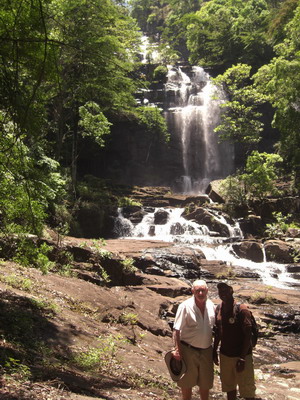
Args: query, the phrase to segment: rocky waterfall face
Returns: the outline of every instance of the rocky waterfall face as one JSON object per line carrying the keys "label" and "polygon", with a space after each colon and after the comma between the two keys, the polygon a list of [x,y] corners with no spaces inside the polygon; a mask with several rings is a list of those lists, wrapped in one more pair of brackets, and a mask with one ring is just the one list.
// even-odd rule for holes
{"label": "rocky waterfall face", "polygon": [[181,164],[181,170],[177,171],[175,179],[175,188],[177,192],[186,193],[203,193],[211,180],[223,178],[233,172],[234,157],[233,146],[228,143],[220,142],[218,135],[214,130],[220,120],[220,105],[224,99],[224,94],[214,86],[208,74],[200,67],[194,66],[190,68],[168,66],[168,78],[165,88],[164,112],[171,135],[171,148],[177,149]]}
{"label": "rocky waterfall face", "polygon": [[[196,194],[203,193],[211,180],[223,178],[234,171],[234,153],[232,145],[219,141],[218,135],[214,131],[220,117],[220,104],[224,101],[224,97],[211,82],[211,78],[201,67],[181,66],[169,66],[166,80],[153,83],[150,88],[141,90],[136,96],[138,104],[157,108],[158,113],[163,113],[166,120],[170,137],[169,143],[165,143],[157,138],[154,133],[147,131],[133,119],[125,118],[114,122],[111,133],[104,149],[92,148],[93,157],[79,158],[80,168],[84,174],[91,174],[111,179],[116,182],[129,185],[148,186],[169,186],[175,193]],[[144,65],[145,75],[152,75],[154,66]]]}

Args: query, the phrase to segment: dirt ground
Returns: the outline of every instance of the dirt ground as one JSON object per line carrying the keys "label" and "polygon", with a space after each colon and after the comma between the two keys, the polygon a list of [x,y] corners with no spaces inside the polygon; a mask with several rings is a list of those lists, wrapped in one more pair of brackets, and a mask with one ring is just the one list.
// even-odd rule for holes
{"label": "dirt ground", "polygon": [[[4,372],[0,392],[0,400],[90,400],[94,399],[117,400],[127,399],[180,400],[178,390],[168,375],[163,356],[172,347],[171,330],[166,320],[159,317],[162,309],[169,309],[187,296],[172,298],[169,293],[187,285],[174,278],[153,275],[145,277],[145,284],[132,287],[101,287],[77,277],[67,277],[52,273],[44,275],[36,269],[25,269],[12,263],[2,262],[0,266],[0,329],[1,339],[0,346],[1,354],[12,354],[15,359],[30,359],[32,363],[30,367],[36,378],[34,382],[18,378],[19,370],[9,378]],[[256,364],[257,397],[266,400],[300,400],[300,370],[299,337],[281,334],[260,341],[254,352]],[[92,371],[83,370],[72,361],[75,355],[81,352],[86,353],[91,349],[103,348],[103,341],[99,343],[99,338],[108,337],[126,337],[126,342],[121,340],[117,344],[113,358]],[[164,242],[148,242],[128,240],[107,240],[105,246],[105,250],[128,256],[138,256],[146,248],[170,246]],[[300,295],[298,291],[274,289],[270,293],[284,303],[299,309]],[[236,281],[235,289],[243,298],[247,298],[254,290],[258,290],[258,283]],[[211,399],[225,399],[225,395],[221,393],[219,378],[216,370],[215,384],[211,394]],[[122,323],[122,317],[131,313],[138,316],[138,324],[134,326]],[[289,360],[284,354],[278,356],[278,347],[285,348],[290,355]],[[78,245],[82,240],[73,238],[66,238],[64,242]],[[210,294],[213,301],[217,302],[217,294],[212,284]],[[262,317],[262,307],[258,307],[256,313],[258,318]],[[16,327],[20,326],[29,327],[29,332]],[[193,400],[200,399],[195,389]],[[2,338],[12,337],[11,343]],[[35,347],[37,342],[43,343],[39,348]]]}

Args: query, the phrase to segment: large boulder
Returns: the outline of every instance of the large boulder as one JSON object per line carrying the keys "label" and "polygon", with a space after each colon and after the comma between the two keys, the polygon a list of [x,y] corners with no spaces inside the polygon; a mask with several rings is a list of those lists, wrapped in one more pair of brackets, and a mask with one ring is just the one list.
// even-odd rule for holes
{"label": "large boulder", "polygon": [[292,246],[289,245],[283,241],[279,240],[269,240],[265,242],[264,249],[265,247],[266,260],[281,263],[293,263],[294,260],[293,255],[294,250]]}
{"label": "large boulder", "polygon": [[264,228],[261,217],[259,216],[254,215],[250,215],[245,218],[239,221],[240,228],[245,238],[248,238],[252,236],[257,237],[257,236],[261,236]]}
{"label": "large boulder", "polygon": [[184,217],[189,220],[195,220],[198,224],[207,226],[209,230],[213,232],[217,232],[220,236],[229,237],[230,233],[228,225],[225,224],[221,222],[211,213],[207,210],[203,208],[196,208],[194,211],[188,214],[184,214]]}
{"label": "large boulder", "polygon": [[166,210],[160,209],[154,213],[154,224],[157,225],[163,225],[167,223],[169,218],[169,214]]}
{"label": "large boulder", "polygon": [[211,181],[206,190],[206,193],[213,202],[220,203],[225,203],[225,200],[222,192],[220,188],[221,188],[221,186],[222,180],[213,180],[215,181]]}
{"label": "large boulder", "polygon": [[247,259],[252,261],[255,262],[263,262],[264,258],[263,248],[261,243],[256,241],[250,240],[245,240],[244,242],[238,243],[233,244],[232,247],[236,254],[241,258]]}

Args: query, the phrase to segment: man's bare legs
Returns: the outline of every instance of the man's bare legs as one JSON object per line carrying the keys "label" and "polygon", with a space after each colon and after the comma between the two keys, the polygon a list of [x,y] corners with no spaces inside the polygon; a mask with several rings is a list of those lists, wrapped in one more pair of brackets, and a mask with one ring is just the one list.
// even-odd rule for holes
{"label": "man's bare legs", "polygon": [[[192,388],[181,388],[182,396],[182,400],[191,400],[192,394]],[[209,390],[207,389],[199,389],[200,397],[201,400],[208,400],[209,398]]]}
{"label": "man's bare legs", "polygon": [[201,400],[208,400],[209,398],[209,390],[207,389],[199,389],[200,396]]}
{"label": "man's bare legs", "polygon": [[191,400],[192,392],[192,388],[181,388],[182,396],[182,400]]}
{"label": "man's bare legs", "polygon": [[[227,400],[236,400],[237,394],[237,390],[233,390],[235,391],[227,392]],[[251,398],[245,398],[245,400],[255,400],[255,398],[253,397]],[[201,400],[203,400],[202,397]]]}

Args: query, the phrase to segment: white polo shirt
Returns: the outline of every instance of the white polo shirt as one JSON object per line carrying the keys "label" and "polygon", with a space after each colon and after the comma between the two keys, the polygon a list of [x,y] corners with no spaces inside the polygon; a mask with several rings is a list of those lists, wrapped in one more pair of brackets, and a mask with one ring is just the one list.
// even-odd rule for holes
{"label": "white polo shirt", "polygon": [[211,300],[207,299],[205,308],[204,317],[196,304],[194,296],[184,301],[179,306],[175,318],[174,325],[174,329],[180,331],[180,339],[195,347],[202,348],[209,348],[212,344],[212,332],[215,320],[215,306]]}

